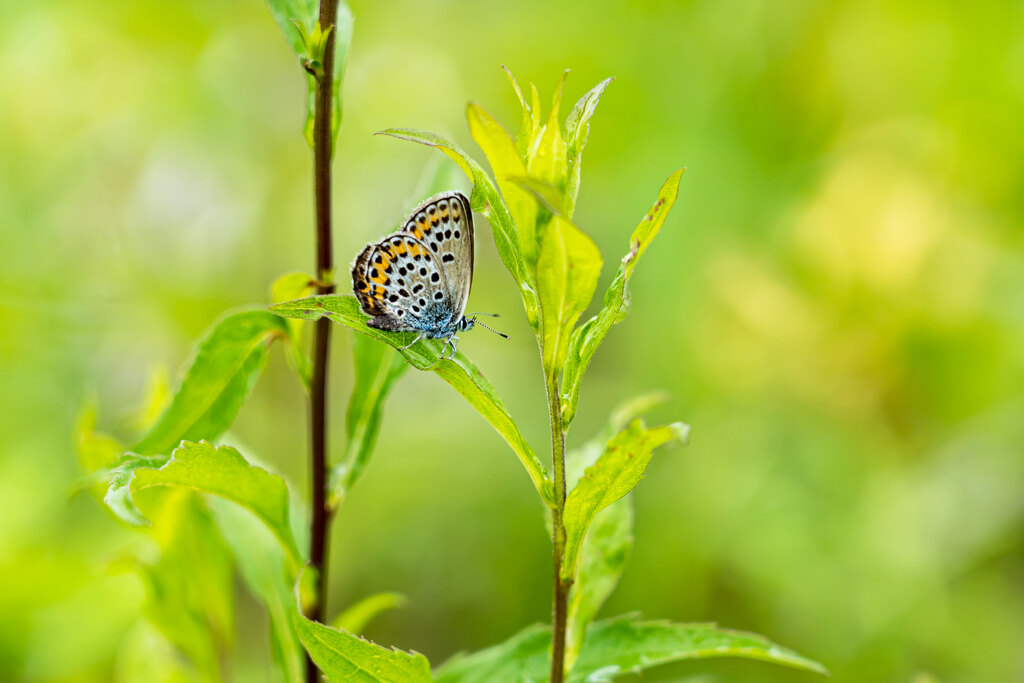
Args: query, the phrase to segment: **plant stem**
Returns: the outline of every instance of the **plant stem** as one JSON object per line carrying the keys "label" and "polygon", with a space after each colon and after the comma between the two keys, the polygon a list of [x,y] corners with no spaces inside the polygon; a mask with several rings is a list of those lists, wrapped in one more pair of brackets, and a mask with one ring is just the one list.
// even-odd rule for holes
{"label": "plant stem", "polygon": [[[321,318],[315,323],[313,371],[310,393],[310,435],[312,492],[311,503],[310,563],[317,576],[317,597],[306,615],[312,620],[323,621],[327,598],[328,547],[330,512],[327,501],[327,440],[326,403],[329,347],[331,324],[327,318]],[[332,214],[331,199],[333,138],[332,131],[332,112],[334,73],[335,32],[331,30],[326,43],[322,69],[317,81],[314,121],[314,160],[316,235],[316,273],[318,294],[333,294]],[[338,0],[321,0],[319,21],[324,30],[336,24]],[[306,681],[316,683],[320,673],[307,653]]]}
{"label": "plant stem", "polygon": [[560,395],[557,378],[549,375],[546,380],[552,441],[552,455],[555,491],[555,504],[552,509],[553,535],[553,619],[551,683],[562,683],[564,679],[564,667],[568,595],[571,582],[562,580],[561,572],[565,549],[565,535],[563,523],[563,515],[566,498],[565,453],[565,434],[563,426]]}

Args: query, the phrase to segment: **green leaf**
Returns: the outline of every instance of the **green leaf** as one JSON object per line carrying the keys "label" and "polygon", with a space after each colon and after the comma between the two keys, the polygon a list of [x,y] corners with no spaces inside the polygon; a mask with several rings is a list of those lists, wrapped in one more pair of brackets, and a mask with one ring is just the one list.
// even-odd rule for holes
{"label": "green leaf", "polygon": [[272,655],[280,673],[279,679],[291,683],[301,683],[304,679],[304,651],[299,640],[292,615],[293,603],[292,586],[296,578],[288,569],[282,547],[267,527],[249,511],[227,500],[211,497],[208,501],[210,510],[223,538],[232,551],[243,580],[251,593],[263,604],[269,617]]}
{"label": "green leaf", "polygon": [[567,162],[566,195],[564,211],[565,215],[571,218],[574,214],[580,183],[582,153],[589,136],[590,121],[605,89],[612,82],[613,78],[607,78],[592,89],[578,101],[568,116],[565,125],[565,135],[567,150]]}
{"label": "green leaf", "polygon": [[306,116],[303,126],[302,133],[310,148],[315,148],[315,136],[314,132],[315,126],[316,93],[317,89],[317,79],[313,74],[306,73],[307,92],[306,101]]}
{"label": "green leaf", "polygon": [[637,419],[625,430],[618,434],[609,441],[604,453],[585,473],[567,498],[563,518],[566,537],[566,549],[562,569],[562,579],[569,580],[575,576],[579,548],[596,513],[623,497],[638,484],[653,453],[653,449],[674,440],[686,442],[688,427],[681,422],[654,428],[646,428],[641,419]]}
{"label": "green leaf", "polygon": [[[631,495],[627,495],[596,514],[581,546],[578,575],[571,589],[568,606],[568,623],[566,665],[571,670],[583,646],[587,628],[617,584],[626,563],[632,544],[633,509]],[[622,403],[614,409],[605,427],[583,446],[568,453],[566,460],[567,485],[574,488],[586,468],[592,466],[604,452],[608,441],[629,422],[667,400],[665,393],[652,393],[639,396]]]}
{"label": "green leaf", "polygon": [[356,634],[362,633],[369,622],[381,613],[404,606],[407,601],[406,597],[397,593],[379,593],[367,597],[346,609],[333,620],[332,627]]}
{"label": "green leaf", "polygon": [[333,32],[335,36],[335,54],[332,117],[332,156],[343,117],[343,88],[344,76],[350,52],[354,25],[354,17],[346,2],[340,2],[338,7],[337,22]]}
{"label": "green leaf", "polygon": [[[266,0],[275,21],[303,67],[320,64],[323,58],[323,48],[329,36],[333,36],[335,49],[333,69],[332,132],[332,149],[339,130],[342,118],[342,94],[343,78],[349,55],[353,31],[354,17],[346,2],[339,3],[335,26],[321,29],[319,22],[319,2],[315,0]],[[316,78],[306,71],[307,89],[307,114],[303,132],[310,146],[314,146],[313,132],[316,96]]]}
{"label": "green leaf", "polygon": [[582,378],[597,349],[613,325],[621,321],[628,309],[628,283],[637,262],[660,229],[675,202],[683,169],[679,169],[671,175],[662,187],[656,202],[634,231],[630,240],[630,251],[623,259],[616,276],[605,293],[603,305],[598,314],[583,324],[573,333],[563,376],[563,422],[567,428],[576,414]]}
{"label": "green leaf", "polygon": [[311,657],[328,681],[363,683],[412,683],[433,681],[428,660],[422,654],[383,647],[356,635],[309,620],[294,607],[293,616],[300,639]]}
{"label": "green leaf", "polygon": [[170,458],[165,460],[128,455],[125,462],[113,471],[106,502],[126,521],[144,525],[146,521],[134,506],[133,497],[140,491],[151,487],[162,486],[181,487],[223,497],[247,508],[260,518],[277,538],[286,552],[291,567],[294,572],[303,562],[290,529],[288,489],[283,479],[260,468],[250,465],[238,451],[228,446],[216,447],[205,441],[199,443],[186,441],[173,451]]}
{"label": "green leaf", "polygon": [[[779,646],[756,634],[720,629],[712,624],[675,624],[663,621],[643,622],[629,616],[597,623],[592,628],[582,653],[567,679],[568,683],[598,683],[628,672],[638,672],[661,664],[687,659],[703,659],[717,657],[735,657],[759,660],[823,674],[828,673],[820,664]],[[549,626],[536,625],[527,628],[503,643],[469,655],[456,655],[437,670],[435,680],[439,683],[487,683],[493,681],[544,681],[548,679],[551,630]]]}
{"label": "green leaf", "polygon": [[452,159],[474,184],[471,199],[472,209],[483,214],[488,220],[499,256],[519,287],[529,323],[536,333],[539,328],[539,306],[532,275],[525,262],[515,224],[507,206],[500,194],[495,183],[477,162],[456,144],[434,133],[402,128],[390,128],[378,133],[435,147]]}
{"label": "green leaf", "polygon": [[571,669],[582,650],[588,627],[608,597],[615,589],[629,556],[632,545],[633,511],[631,497],[627,495],[596,514],[581,546],[578,575],[571,589],[568,604],[568,624],[566,654],[566,667]]}
{"label": "green leaf", "polygon": [[570,450],[566,456],[566,476],[568,490],[572,490],[586,469],[595,463],[605,451],[608,441],[635,419],[665,403],[669,397],[666,392],[652,392],[637,396],[622,402],[613,409],[606,423],[598,433],[578,448]]}
{"label": "green leaf", "polygon": [[593,683],[610,680],[623,673],[638,672],[660,664],[687,659],[702,659],[718,657],[737,657],[758,660],[827,675],[827,670],[820,664],[780,646],[757,634],[721,629],[713,624],[676,624],[666,621],[639,622],[630,616],[606,621],[596,624],[589,635],[584,649],[568,681]]}
{"label": "green leaf", "polygon": [[231,314],[218,321],[199,343],[189,368],[170,405],[153,427],[131,450],[138,454],[149,455],[167,452],[183,440],[216,439],[230,426],[265,365],[269,345],[274,339],[287,337],[288,329],[284,321],[266,311],[255,310]]}
{"label": "green leaf", "polygon": [[295,19],[305,27],[311,27],[316,23],[319,11],[319,2],[315,0],[267,0],[268,7],[276,23],[294,52],[300,59],[307,56],[306,42],[301,31],[292,20]]}
{"label": "green leaf", "polygon": [[[527,176],[526,166],[512,139],[505,129],[485,110],[477,104],[471,103],[467,106],[467,118],[472,136],[486,155],[499,189],[518,231],[520,245],[529,270],[534,270],[537,258],[538,245],[536,229],[537,217],[537,205],[529,193],[511,179]],[[524,111],[524,119],[528,117],[528,113]]]}
{"label": "green leaf", "polygon": [[[289,363],[308,392],[312,376],[312,362],[302,345],[306,325],[303,321],[295,320],[287,320],[287,325],[289,332],[288,359]],[[315,290],[315,279],[306,273],[294,272],[280,276],[273,284],[271,290],[271,303],[278,303],[298,299],[311,295]]]}
{"label": "green leaf", "polygon": [[[332,156],[343,116],[343,80],[351,45],[354,23],[354,16],[346,3],[340,1],[335,25],[328,30],[335,42],[331,112]],[[314,130],[316,105],[317,79],[311,74],[307,73],[307,115],[303,130],[306,139],[311,148],[315,146]],[[314,32],[320,39],[321,44],[315,55],[313,49],[307,48],[304,60],[310,60],[314,63],[321,62],[325,57],[323,51],[328,35],[327,30]],[[318,21],[315,26],[319,29]]]}
{"label": "green leaf", "polygon": [[115,466],[108,473],[108,488],[104,500],[105,504],[121,519],[131,524],[143,526],[150,523],[138,510],[132,500],[130,485],[136,469],[157,468],[164,466],[171,456],[164,455],[150,456],[142,456],[132,453],[128,453],[123,455]]}
{"label": "green leaf", "polygon": [[538,296],[541,302],[543,363],[547,376],[556,377],[565,362],[573,327],[589,303],[596,288],[602,263],[599,249],[589,237],[573,224],[556,213],[543,234],[537,265]]}
{"label": "green leaf", "polygon": [[[452,359],[439,360],[442,347],[441,342],[434,340],[423,340],[399,353],[416,369],[433,371],[459,393],[483,416],[514,451],[526,469],[535,487],[548,504],[553,500],[552,485],[539,459],[520,432],[514,421],[490,384],[473,364],[460,352]],[[345,295],[322,295],[271,306],[270,311],[285,317],[313,320],[326,316],[333,321],[398,349],[410,343],[416,337],[415,333],[393,333],[370,328],[365,324],[367,319],[354,297]]]}
{"label": "green leaf", "polygon": [[220,662],[233,640],[234,631],[233,566],[231,557],[207,511],[198,499],[189,491],[177,490],[159,499],[151,512],[158,523],[150,531],[159,553],[147,552],[137,565],[148,589],[143,611],[146,616],[193,664],[205,680],[220,680]]}
{"label": "green leaf", "polygon": [[373,451],[380,428],[381,415],[384,403],[393,385],[408,367],[402,356],[386,345],[362,335],[356,335],[353,339],[353,355],[355,375],[352,395],[349,402],[346,421],[347,451],[344,460],[333,468],[331,476],[331,506],[335,507],[360,477]]}
{"label": "green leaf", "polygon": [[549,680],[549,664],[548,653],[551,643],[551,630],[549,626],[539,624],[528,627],[502,643],[471,654],[460,653],[447,660],[435,673],[435,682],[440,683],[491,683],[496,681],[523,682]]}

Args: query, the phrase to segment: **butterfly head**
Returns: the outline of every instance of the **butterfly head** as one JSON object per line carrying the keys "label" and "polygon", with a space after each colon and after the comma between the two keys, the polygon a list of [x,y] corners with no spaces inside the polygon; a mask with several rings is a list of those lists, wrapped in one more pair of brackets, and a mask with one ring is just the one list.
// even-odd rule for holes
{"label": "butterfly head", "polygon": [[498,317],[498,314],[483,313],[471,314],[471,317],[463,317],[460,324],[462,330],[470,330],[474,325],[478,324],[482,327],[508,340],[509,336],[491,328],[483,323],[478,321],[476,317],[478,315],[485,315],[493,317]]}

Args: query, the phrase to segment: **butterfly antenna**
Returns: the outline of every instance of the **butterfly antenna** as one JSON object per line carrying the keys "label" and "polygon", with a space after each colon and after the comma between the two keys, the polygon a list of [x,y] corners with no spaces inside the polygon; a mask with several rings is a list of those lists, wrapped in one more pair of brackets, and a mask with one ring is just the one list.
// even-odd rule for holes
{"label": "butterfly antenna", "polygon": [[[494,329],[478,321],[474,317],[474,323],[488,330],[505,339],[509,339],[509,336]],[[496,314],[492,314],[496,316],[497,318]]]}
{"label": "butterfly antenna", "polygon": [[468,315],[477,316],[481,316],[496,317],[494,318],[500,317],[500,314],[496,313],[473,312]]}

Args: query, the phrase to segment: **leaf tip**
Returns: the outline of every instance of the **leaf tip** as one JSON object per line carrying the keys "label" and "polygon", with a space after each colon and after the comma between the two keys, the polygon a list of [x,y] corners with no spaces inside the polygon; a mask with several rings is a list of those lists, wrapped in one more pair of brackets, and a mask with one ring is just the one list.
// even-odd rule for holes
{"label": "leaf tip", "polygon": [[681,445],[687,445],[689,442],[691,428],[688,424],[681,422],[674,422],[669,425],[674,440]]}

